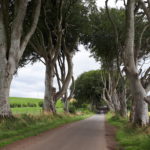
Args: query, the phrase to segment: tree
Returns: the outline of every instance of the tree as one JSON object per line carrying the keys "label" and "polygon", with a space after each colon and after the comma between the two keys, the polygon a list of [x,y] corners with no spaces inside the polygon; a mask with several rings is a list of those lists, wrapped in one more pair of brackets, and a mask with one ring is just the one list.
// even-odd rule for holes
{"label": "tree", "polygon": [[80,75],[75,81],[75,86],[74,97],[77,99],[78,105],[81,105],[85,103],[90,104],[91,104],[91,105],[94,111],[97,105],[98,106],[101,102],[102,104],[102,96],[103,84],[101,78],[101,70],[95,70],[93,71],[86,72]]}
{"label": "tree", "polygon": [[[14,0],[10,1],[6,0],[7,1],[0,0],[0,116],[3,117],[9,117],[12,115],[11,112],[8,100],[11,82],[13,77],[13,75],[18,67],[19,61],[20,60],[29,41],[35,30],[37,25],[40,12],[41,2],[41,0],[28,2],[30,1],[25,0],[19,1],[21,0]],[[32,16],[33,20],[31,23],[31,25],[25,33],[24,30],[24,22],[28,11],[28,7],[30,4],[34,4],[33,5],[32,11],[33,9]]]}
{"label": "tree", "polygon": [[113,27],[108,17],[111,13],[112,18],[115,22],[118,30],[118,39],[122,44],[124,40],[123,32],[124,33],[123,29],[125,25],[124,20],[125,16],[123,8],[119,9],[111,8],[108,13],[108,9],[100,9],[100,11],[94,12],[94,13],[90,15],[89,20],[90,18],[91,29],[87,36],[85,36],[84,43],[85,44],[89,47],[93,57],[98,61],[100,61],[102,70],[104,70],[105,74],[101,75],[103,79],[103,98],[107,103],[111,110],[121,114],[123,116],[127,116],[126,97],[125,90],[126,92],[125,84],[126,86],[126,81],[122,75],[120,68],[120,65],[123,63],[120,60],[121,53],[119,52],[119,48],[117,44],[117,40],[115,37],[115,35]]}
{"label": "tree", "polygon": [[134,114],[133,119],[133,123],[137,124],[141,126],[144,126],[149,124],[148,107],[147,103],[143,100],[146,96],[146,92],[141,83],[141,80],[139,79],[139,75],[135,59],[135,51],[134,47],[135,43],[134,44],[135,36],[135,16],[134,12],[135,8],[135,0],[128,0],[127,6],[126,23],[127,24],[126,31],[126,36],[124,52],[124,60],[125,70],[130,83],[131,90],[132,94],[135,104]]}
{"label": "tree", "polygon": [[[68,16],[64,18],[63,25],[65,28],[65,30],[62,43],[62,53],[58,60],[58,63],[57,63],[61,73],[61,75],[59,75],[58,71],[56,71],[57,73],[56,74],[60,91],[61,94],[56,94],[56,98],[57,100],[57,96],[60,95],[59,97],[61,96],[64,103],[64,109],[67,113],[68,109],[68,103],[69,99],[71,99],[73,95],[73,89],[71,90],[69,95],[68,96],[68,91],[67,89],[69,84],[63,88],[62,88],[64,83],[65,83],[65,77],[67,73],[66,71],[68,71],[70,72],[70,76],[66,81],[70,82],[71,76],[72,73],[72,81],[74,84],[73,71],[73,65],[72,63],[73,53],[74,55],[77,50],[78,52],[78,45],[80,40],[81,42],[84,33],[85,33],[87,28],[86,24],[88,24],[88,14],[89,10],[88,9],[82,1],[77,1],[72,7]],[[65,65],[65,57],[68,64],[68,62],[70,62],[67,68]],[[61,92],[62,90],[61,89],[65,92]]]}
{"label": "tree", "polygon": [[[55,102],[65,94],[69,85],[71,79],[73,74],[73,69],[72,58],[74,53],[77,49],[78,42],[80,37],[83,31],[87,13],[88,13],[87,9],[82,1],[78,0],[79,1],[70,0],[54,2],[50,0],[46,0],[42,8],[41,13],[40,20],[36,31],[32,39],[28,48],[31,53],[33,54],[33,51],[37,53],[38,59],[42,60],[46,67],[45,87],[44,110],[45,112],[49,112],[56,113],[55,106]],[[59,90],[54,92],[53,81],[56,74],[58,80]],[[65,64],[65,63],[67,63],[67,68]],[[43,57],[44,61],[41,59]],[[60,73],[62,73],[61,75],[60,77]]]}
{"label": "tree", "polygon": [[[115,79],[115,74],[112,73],[118,71],[119,74],[122,82],[122,87],[125,85],[126,79],[123,78],[125,78],[129,79],[127,75],[126,77],[121,73],[125,70],[121,70],[122,67],[123,69],[123,64],[124,63],[126,58],[126,62],[129,62],[129,56],[125,58],[124,56],[125,38],[124,34],[130,29],[124,30],[127,25],[129,25],[128,19],[125,19],[125,16],[130,13],[127,12],[130,10],[126,9],[126,10],[122,8],[120,9],[121,10],[112,8],[113,9],[109,9],[107,4],[109,0],[106,0],[106,9],[101,9],[100,12],[95,13],[91,15],[91,24],[92,28],[90,33],[85,39],[85,44],[87,44],[91,50],[92,53],[95,58],[102,63],[102,65],[103,69],[108,70],[109,70],[110,74],[109,80],[114,90],[113,92],[109,92],[112,96],[109,96],[111,100],[115,98],[112,97],[113,95],[118,99],[122,94],[122,100],[120,100],[120,104],[118,102],[118,106],[121,104],[121,109],[123,107],[125,111],[126,97],[126,89],[125,87],[121,89],[125,89],[122,91],[120,91],[114,88],[118,86],[118,85]],[[149,52],[149,48],[148,44],[149,34],[145,32],[149,29],[149,25],[147,25],[147,20],[143,17],[143,13],[138,13],[140,7],[139,7],[136,2],[136,6],[134,10],[135,16],[136,25],[135,28],[136,32],[134,34],[134,50],[133,55],[134,57],[132,58],[135,64],[136,69],[137,67],[140,59],[146,57]],[[148,115],[148,109],[147,105],[144,101],[140,103],[134,98],[134,104],[133,106],[135,110],[139,110],[139,106],[141,110],[137,113],[133,113],[134,118]],[[150,86],[149,87],[150,82],[149,77],[149,68],[141,78],[141,71],[137,70],[138,74],[139,81],[141,82],[146,91],[147,92]],[[135,123],[139,124],[137,120],[141,119],[136,119],[136,121],[132,121]],[[147,98],[144,98],[145,101],[148,102]],[[125,4],[125,5],[127,9],[127,5]],[[145,111],[145,115],[143,115],[144,113]],[[133,79],[132,82],[134,82]],[[126,20],[127,22],[124,21]],[[109,40],[109,45],[108,43]]]}

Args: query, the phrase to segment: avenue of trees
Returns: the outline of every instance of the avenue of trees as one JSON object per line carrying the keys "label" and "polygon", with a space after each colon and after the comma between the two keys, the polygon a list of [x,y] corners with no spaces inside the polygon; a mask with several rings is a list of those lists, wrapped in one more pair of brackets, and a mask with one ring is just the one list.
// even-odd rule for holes
{"label": "avenue of trees", "polygon": [[[65,105],[65,111],[68,111],[68,101],[74,96],[78,99],[82,98],[85,102],[89,101],[93,104],[97,101],[104,101],[108,106],[110,110],[118,114],[119,113],[123,117],[127,117],[127,101],[130,101],[131,105],[130,114],[130,120],[133,124],[137,124],[141,126],[145,126],[149,124],[148,105],[150,102],[150,97],[147,95],[150,90],[150,67],[147,63],[147,70],[142,67],[144,63],[149,59],[150,49],[150,0],[122,0],[123,8],[109,8],[109,0],[105,0],[105,8],[98,9],[95,0],[23,0],[0,0],[0,118],[11,117],[13,116],[8,99],[9,95],[10,87],[13,77],[19,67],[23,67],[29,62],[41,61],[45,66],[46,70],[45,75],[45,91],[43,111],[47,113],[56,113],[55,105],[57,100],[61,98]],[[78,50],[78,44],[83,44],[88,49],[89,49],[92,55],[101,65],[101,70],[93,72],[86,73],[80,76],[80,82],[78,82],[79,79],[74,83],[72,58]],[[54,78],[57,78],[58,88],[57,90],[54,86]],[[79,90],[84,84],[87,89],[82,92]],[[90,78],[89,82],[83,80],[85,77]],[[71,90],[68,90],[71,83],[72,83]],[[95,86],[91,85],[96,82]],[[81,95],[77,93],[81,92]]]}

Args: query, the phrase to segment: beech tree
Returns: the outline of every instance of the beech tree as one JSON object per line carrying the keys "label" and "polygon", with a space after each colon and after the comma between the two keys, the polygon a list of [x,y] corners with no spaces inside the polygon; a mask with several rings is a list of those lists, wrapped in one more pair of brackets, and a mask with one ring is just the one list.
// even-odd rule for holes
{"label": "beech tree", "polygon": [[[106,0],[107,17],[104,18],[108,18],[110,23],[105,23],[104,24],[104,26],[100,26],[104,22],[99,22],[100,25],[94,24],[97,27],[94,27],[95,33],[91,36],[92,38],[90,46],[93,47],[92,52],[97,60],[99,60],[104,64],[105,64],[105,68],[107,68],[106,66],[111,66],[115,65],[115,67],[120,73],[121,75],[120,67],[123,63],[123,61],[125,66],[124,70],[126,71],[127,76],[126,76],[130,83],[131,87],[131,94],[133,97],[133,111],[133,115],[132,122],[136,124],[142,125],[146,125],[149,121],[147,120],[149,119],[148,114],[148,108],[146,102],[148,102],[149,101],[146,95],[141,98],[142,94],[140,97],[140,92],[143,93],[148,91],[149,87],[149,68],[145,73],[145,74],[141,79],[141,71],[138,71],[138,67],[139,59],[140,59],[146,56],[149,52],[149,48],[148,43],[149,35],[144,33],[148,29],[149,25],[147,25],[147,21],[143,16],[143,12],[141,16],[140,17],[138,13],[139,11],[140,5],[137,5],[139,1],[134,2],[134,8],[132,8],[133,14],[135,16],[129,16],[132,14],[129,10],[130,6],[128,4],[131,2],[127,1],[127,6],[125,2],[125,10],[123,8],[122,13],[124,17],[126,14],[126,19],[115,18],[113,17],[115,16],[112,10],[116,10],[114,9],[108,10],[108,8],[107,4],[108,0]],[[133,81],[133,75],[131,79],[131,73],[133,71],[137,71],[137,77],[139,84],[138,86],[134,79]],[[132,46],[133,49],[129,51],[129,47],[127,48],[126,49],[128,40],[128,44],[133,42]],[[127,64],[130,66],[130,75],[129,77],[129,73],[126,68]],[[112,73],[109,73],[111,74],[109,78],[113,78],[110,81],[115,84]],[[120,95],[118,90],[114,88],[111,89],[115,89],[113,93],[113,96],[116,92],[117,90],[118,95]],[[119,101],[121,102],[118,106],[121,104],[125,107],[125,103],[121,103],[126,99]],[[122,93],[126,98],[125,91],[122,91],[124,93]],[[132,24],[128,21],[132,18]],[[131,68],[133,69],[133,65],[135,68],[131,72]],[[113,97],[110,97],[111,102],[113,99]],[[124,36],[125,32],[127,36],[125,38]],[[132,37],[129,40],[129,38],[129,34]],[[105,41],[110,41],[109,44]],[[130,31],[133,31],[134,29],[134,34]],[[131,41],[131,39],[132,38],[134,38],[133,41]],[[111,27],[107,24],[109,24],[113,27]],[[137,89],[135,89],[135,86],[137,86]],[[97,29],[99,27],[99,32]],[[147,42],[142,42],[145,40]],[[126,26],[126,30],[124,30],[125,28]],[[138,91],[139,89],[140,91],[139,93]],[[93,16],[97,16],[97,13],[96,15]],[[147,10],[149,9],[148,7]],[[145,11],[144,12],[146,15]],[[128,48],[128,53],[127,51]],[[132,58],[131,56],[132,53]],[[136,80],[135,76],[134,77]]]}
{"label": "beech tree", "polygon": [[[88,45],[89,48],[92,55],[95,59],[101,63],[101,66],[102,70],[105,70],[103,74],[101,74],[100,78],[102,78],[103,84],[103,97],[102,97],[108,105],[111,110],[120,114],[125,117],[127,116],[126,94],[126,90],[125,85],[126,85],[126,81],[122,75],[120,68],[121,63],[122,65],[122,60],[120,59],[121,53],[120,55],[119,49],[116,45],[117,41],[116,40],[115,35],[112,24],[109,19],[108,17],[111,13],[112,18],[115,22],[116,23],[119,35],[118,40],[122,42],[122,44],[124,40],[123,35],[123,29],[125,25],[124,20],[125,16],[123,8],[119,9],[117,9],[113,8],[109,10],[110,12],[107,11],[107,9],[102,9],[101,7],[100,11],[95,12],[92,14],[90,16],[91,32],[89,32],[88,36],[85,36],[85,42],[84,44]],[[109,45],[108,43],[109,40]]]}
{"label": "beech tree", "polygon": [[[141,91],[144,95],[143,88],[147,93],[148,91],[150,82],[149,81],[149,68],[141,78],[142,67],[139,71],[138,68],[140,59],[145,57],[149,52],[149,48],[148,43],[149,35],[144,33],[148,30],[149,26],[145,17],[143,17],[146,13],[146,9],[145,11],[143,7],[144,13],[140,10],[142,3],[138,1],[127,1],[127,5],[125,1],[124,0],[124,4],[126,11],[125,13],[126,17],[125,22],[126,26],[125,30],[124,30],[127,36],[125,36],[125,43],[120,42],[119,39],[119,33],[116,25],[114,20],[110,17],[110,13],[109,12],[108,17],[110,20],[114,29],[114,34],[116,38],[116,44],[118,48],[120,48],[122,55],[122,61],[124,61],[125,68],[123,69],[126,71],[127,79],[129,80],[131,89],[131,94],[133,98],[131,114],[131,119],[132,123],[137,124],[143,126],[143,125],[147,125],[149,121],[147,104],[145,102],[147,98],[145,97],[143,100],[137,90],[137,89]],[[133,77],[137,78],[140,85],[137,85],[136,81],[131,79],[131,74],[133,75],[137,70],[137,77]],[[140,87],[135,90],[135,84]],[[108,10],[108,5],[107,7],[108,0],[106,0],[106,7]],[[132,6],[132,13],[131,10],[131,3],[135,3]],[[130,76],[129,74],[129,70],[128,72],[127,67],[130,71]],[[146,8],[147,10],[150,8]],[[132,17],[129,15],[133,15]],[[130,44],[130,49],[129,47]],[[132,50],[131,48],[132,45]]]}
{"label": "beech tree", "polygon": [[[125,25],[126,23],[125,37],[125,41],[123,44],[120,44],[118,39],[118,34],[119,36],[116,26],[115,21],[113,21],[109,13],[109,18],[111,23],[114,28],[114,35],[115,35],[118,42],[118,43],[116,43],[121,45],[122,57],[123,62],[125,67],[124,70],[126,72],[127,80],[128,78],[130,84],[131,94],[133,98],[131,114],[132,114],[131,119],[132,123],[137,124],[141,126],[147,125],[149,121],[148,111],[148,107],[146,103],[147,98],[146,93],[148,91],[150,82],[149,81],[149,68],[146,72],[145,70],[145,75],[142,76],[142,79],[141,77],[142,67],[139,71],[138,68],[139,64],[139,60],[144,57],[149,53],[149,47],[147,41],[149,37],[149,35],[144,33],[149,27],[149,25],[147,25],[147,21],[145,17],[142,17],[146,14],[147,18],[148,16],[145,11],[143,7],[144,14],[141,10],[138,9],[142,8],[141,5],[141,1],[136,1],[128,0],[127,3],[124,0],[124,3],[126,11],[125,16],[126,14]],[[108,1],[109,0],[106,0],[106,5]]]}
{"label": "beech tree", "polygon": [[135,9],[135,5],[136,1],[134,0],[128,0],[126,10],[127,8],[126,19],[126,36],[124,52],[124,60],[125,70],[130,83],[131,90],[133,98],[135,104],[134,105],[135,107],[132,122],[133,120],[133,123],[143,126],[148,125],[149,123],[148,106],[146,102],[144,100],[147,96],[146,92],[143,86],[139,77],[139,73],[137,67],[136,61],[135,54],[136,51],[134,47],[135,45],[135,15],[134,11]]}
{"label": "beech tree", "polygon": [[75,87],[74,96],[77,100],[78,105],[86,104],[90,104],[93,110],[101,104],[103,103],[102,95],[103,85],[101,77],[100,79],[101,73],[103,71],[99,70],[95,70],[87,72],[86,72],[80,75],[75,81]]}
{"label": "beech tree", "polygon": [[[8,117],[12,116],[12,115],[9,104],[8,99],[10,88],[11,83],[13,76],[13,75],[16,71],[20,60],[29,41],[35,30],[37,25],[39,16],[40,14],[41,0],[34,0],[30,2],[27,0],[14,0],[10,1],[6,0],[0,0],[0,117]],[[29,4],[33,4],[32,20],[31,25],[25,33],[24,29],[24,23],[28,9]]]}
{"label": "beech tree", "polygon": [[[88,11],[84,5],[80,0],[76,1],[72,0],[67,1],[61,0],[63,1],[58,1],[46,0],[42,7],[40,19],[37,29],[33,37],[30,42],[28,49],[37,53],[40,60],[44,63],[46,67],[45,80],[45,87],[44,110],[45,112],[49,112],[56,113],[55,106],[55,102],[65,94],[70,83],[71,79],[73,75],[73,69],[72,58],[74,53],[77,49],[78,42],[84,28],[83,26],[86,19],[86,15]],[[58,80],[59,90],[57,91],[53,84],[55,75]],[[65,62],[67,65],[66,67]]]}
{"label": "beech tree", "polygon": [[[57,72],[56,75],[58,80],[59,90],[61,91],[61,88],[65,82],[65,76],[67,79],[67,72],[70,72],[70,77],[66,80],[68,80],[68,83],[70,83],[72,78],[72,84],[74,84],[73,71],[73,67],[72,60],[73,56],[78,50],[78,45],[86,31],[87,27],[86,24],[88,24],[88,14],[89,10],[88,9],[82,1],[77,1],[79,2],[76,2],[70,11],[70,13],[67,18],[66,17],[63,23],[64,27],[65,25],[65,30],[62,43],[62,53],[58,60],[58,61],[57,65],[60,70],[60,76],[58,72],[59,71],[55,71]],[[64,109],[67,113],[68,111],[68,100],[72,98],[74,90],[74,88],[71,89],[70,93],[69,95],[68,88],[67,90],[69,84],[66,85],[63,91],[65,92],[61,92],[63,94],[58,94],[64,97],[62,99],[64,103]],[[68,67],[65,66],[65,57],[66,59],[67,64],[69,63]],[[56,100],[57,98],[57,94],[56,95]],[[71,75],[72,73],[72,77],[71,79]],[[59,69],[55,69],[57,70]]]}

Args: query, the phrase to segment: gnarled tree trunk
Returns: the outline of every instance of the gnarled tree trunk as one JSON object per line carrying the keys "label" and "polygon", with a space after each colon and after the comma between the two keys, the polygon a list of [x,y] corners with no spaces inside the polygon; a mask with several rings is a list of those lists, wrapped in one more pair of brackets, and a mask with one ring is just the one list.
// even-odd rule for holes
{"label": "gnarled tree trunk", "polygon": [[46,65],[45,80],[45,89],[44,104],[44,112],[47,113],[54,113],[52,114],[56,113],[55,104],[55,98],[54,100],[55,95],[55,91],[53,86],[54,74],[54,65],[51,64],[47,62]]}
{"label": "gnarled tree trunk", "polygon": [[[146,98],[146,94],[145,90],[141,84],[140,80],[135,77],[134,79],[133,77],[133,80],[130,81],[132,92],[134,104],[134,108],[133,112],[134,112],[132,117],[132,121],[134,124],[138,124],[139,125],[144,126],[149,124],[148,106],[148,105],[144,100],[145,96]],[[131,79],[132,79],[132,77],[130,77]]]}
{"label": "gnarled tree trunk", "polygon": [[116,113],[120,113],[120,103],[117,91],[118,90],[114,89],[112,91],[112,95],[111,96],[112,102],[114,106],[114,108]]}
{"label": "gnarled tree trunk", "polygon": [[[18,67],[19,60],[20,60],[25,49],[30,39],[36,28],[36,26],[38,22],[39,14],[40,14],[41,0],[38,0],[36,3],[35,9],[33,13],[34,18],[30,28],[29,28],[28,32],[23,35],[23,25],[26,14],[27,7],[28,5],[28,1],[26,0],[19,1],[15,0],[13,6],[14,4],[14,10],[8,10],[10,9],[5,6],[9,6],[8,1],[0,1],[0,117],[11,117],[12,115],[10,108],[10,106],[8,100],[11,82],[13,77],[13,75]],[[10,12],[8,11],[15,11],[14,14],[15,14],[14,18],[10,23],[9,20],[9,16]],[[11,29],[9,28],[10,24],[11,22],[12,24]]]}
{"label": "gnarled tree trunk", "polygon": [[69,111],[69,106],[68,101],[67,92],[62,99],[64,104],[64,110],[67,114]]}
{"label": "gnarled tree trunk", "polygon": [[126,89],[124,86],[124,89],[120,92],[119,93],[120,107],[120,113],[119,113],[122,117],[126,118],[128,114],[127,113],[127,102],[126,93]]}
{"label": "gnarled tree trunk", "polygon": [[142,126],[148,125],[149,124],[148,107],[147,103],[144,100],[145,96],[146,98],[146,93],[144,88],[143,87],[139,78],[138,73],[137,67],[135,63],[134,52],[134,41],[135,35],[134,20],[134,16],[135,0],[128,0],[127,9],[127,19],[126,17],[127,23],[127,31],[125,45],[125,49],[124,60],[125,68],[128,80],[129,80],[133,99],[134,99],[135,105],[135,107],[133,119],[133,123]]}
{"label": "gnarled tree trunk", "polygon": [[[4,68],[0,73],[0,116],[3,117],[8,117],[12,116],[11,110],[10,109],[10,105],[8,101],[9,93],[10,89],[10,85],[12,80],[13,75],[9,73],[9,69],[6,68],[9,68],[5,66],[8,64],[4,63],[4,62],[3,59],[0,59],[0,69],[1,68],[5,67]],[[2,64],[1,61],[2,61],[3,61]]]}

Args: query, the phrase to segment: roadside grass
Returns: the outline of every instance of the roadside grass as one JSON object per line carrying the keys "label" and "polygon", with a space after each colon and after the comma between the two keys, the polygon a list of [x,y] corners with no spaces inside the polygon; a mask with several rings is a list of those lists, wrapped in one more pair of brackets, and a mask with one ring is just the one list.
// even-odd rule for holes
{"label": "roadside grass", "polygon": [[[87,118],[93,115],[93,113],[92,113],[84,108],[85,109],[78,109],[76,114],[64,114],[63,105],[62,101],[58,100],[56,104],[57,113],[59,114],[55,115],[44,115],[42,111],[42,107],[38,104],[44,101],[41,99],[29,98],[25,98],[11,97],[10,100],[10,104],[14,104],[16,105],[12,105],[11,109],[14,115],[14,118],[10,119],[6,119],[0,120],[0,147],[13,143],[15,141],[28,137],[37,135],[42,132],[65,124],[68,123],[73,122]],[[30,107],[27,106],[31,103]]]}
{"label": "roadside grass", "polygon": [[8,144],[10,144],[14,142],[15,141],[26,138],[27,137],[38,135],[40,133],[47,130],[52,129],[65,124],[68,123],[77,121],[82,120],[91,116],[92,116],[92,113],[83,114],[83,113],[79,115],[59,114],[60,115],[35,115],[37,116],[22,114],[23,115],[19,115],[12,119],[8,119],[2,120],[0,122],[0,147],[2,147]]}
{"label": "roadside grass", "polygon": [[116,138],[119,143],[124,149],[125,150],[150,150],[150,127],[138,128],[140,127],[135,127],[129,123],[128,123],[127,119],[122,119],[122,118],[118,116],[114,116],[112,113],[108,113],[106,117],[108,121],[111,125],[116,126],[118,130],[117,129],[117,133]]}

